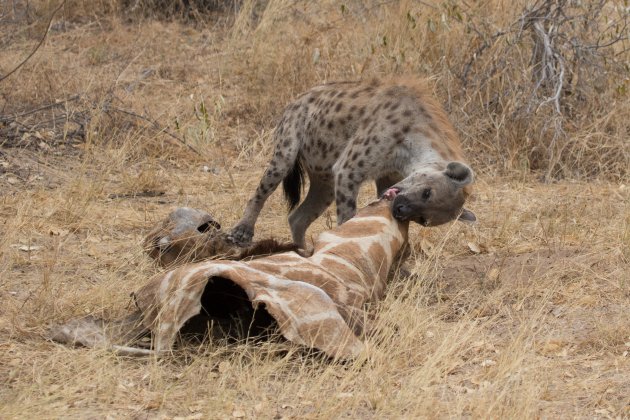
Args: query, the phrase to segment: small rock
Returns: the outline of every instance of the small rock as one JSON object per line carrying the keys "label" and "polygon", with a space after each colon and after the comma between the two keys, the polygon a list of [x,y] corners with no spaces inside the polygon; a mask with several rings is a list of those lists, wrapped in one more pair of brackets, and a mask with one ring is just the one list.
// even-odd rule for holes
{"label": "small rock", "polygon": [[480,254],[481,252],[480,246],[472,242],[469,242],[467,243],[469,250],[475,254]]}
{"label": "small rock", "polygon": [[42,246],[32,245],[19,245],[17,246],[18,250],[25,252],[33,252],[39,250],[43,248]]}

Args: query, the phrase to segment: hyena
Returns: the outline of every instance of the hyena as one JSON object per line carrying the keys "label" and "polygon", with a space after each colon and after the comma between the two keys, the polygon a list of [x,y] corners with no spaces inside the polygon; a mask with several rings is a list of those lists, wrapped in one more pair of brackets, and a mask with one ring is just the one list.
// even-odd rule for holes
{"label": "hyena", "polygon": [[[273,156],[254,195],[248,202],[243,216],[231,232],[235,240],[246,242],[253,238],[255,222],[266,200],[281,182],[291,211],[289,219],[293,241],[300,247],[305,247],[305,233],[308,227],[335,199],[337,208],[337,222],[339,226],[356,213],[356,201],[360,185],[367,180],[375,180],[379,197],[391,186],[398,191],[393,206],[394,216],[400,220],[412,220],[425,226],[435,226],[457,219],[474,222],[476,215],[462,207],[471,191],[474,174],[464,160],[459,139],[445,112],[429,92],[425,81],[409,77],[382,80],[376,79],[365,82],[351,82],[331,83],[315,87],[300,96],[286,108],[275,132],[275,148]],[[305,172],[309,175],[310,187],[305,199],[298,207]]]}

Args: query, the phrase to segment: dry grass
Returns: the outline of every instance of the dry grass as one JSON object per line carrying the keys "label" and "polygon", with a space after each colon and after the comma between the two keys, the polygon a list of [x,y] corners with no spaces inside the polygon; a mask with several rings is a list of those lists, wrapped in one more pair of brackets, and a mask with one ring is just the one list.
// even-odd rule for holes
{"label": "dry grass", "polygon": [[[298,4],[269,0],[266,9],[245,0],[240,14],[191,26],[151,20],[125,24],[117,17],[121,6],[104,0],[88,4],[77,0],[68,3],[39,52],[17,73],[0,84],[0,115],[12,115],[81,93],[81,99],[66,105],[64,115],[90,114],[84,139],[66,134],[63,121],[45,125],[60,109],[43,111],[38,125],[0,148],[0,233],[0,418],[60,417],[337,418],[475,417],[480,418],[630,418],[630,220],[628,174],[629,101],[613,71],[582,104],[566,99],[573,113],[563,121],[569,153],[549,167],[548,139],[535,137],[551,114],[543,107],[526,122],[514,113],[521,91],[503,97],[501,108],[488,105],[487,98],[528,78],[524,56],[491,81],[463,89],[457,74],[468,61],[475,39],[445,8],[447,3],[427,7],[416,1],[364,6],[363,2]],[[159,360],[124,359],[98,350],[73,349],[46,341],[47,326],[83,314],[112,317],[127,313],[130,294],[157,270],[141,252],[140,242],[150,227],[177,205],[205,208],[227,227],[236,221],[267,160],[274,118],[293,96],[318,81],[411,71],[432,77],[460,132],[479,176],[476,200],[470,205],[481,221],[474,227],[456,224],[434,229],[413,228],[409,279],[394,278],[387,299],[373,308],[366,359],[345,365],[332,363],[283,343],[226,345],[214,342],[180,348],[173,356]],[[18,25],[5,20],[0,70],[3,75],[25,56],[41,35],[40,20],[56,3],[31,1],[33,25]],[[505,28],[518,17],[519,8],[494,0],[468,12],[491,27]],[[288,237],[283,205],[275,194],[259,219],[258,236]],[[154,120],[202,153],[198,155],[143,120],[113,109],[127,110]],[[538,179],[550,170],[571,178],[543,185]],[[333,222],[331,210],[309,232],[317,233]],[[160,197],[132,197],[145,191],[164,192]],[[484,70],[492,54],[475,65]],[[373,194],[366,188],[364,202]]]}

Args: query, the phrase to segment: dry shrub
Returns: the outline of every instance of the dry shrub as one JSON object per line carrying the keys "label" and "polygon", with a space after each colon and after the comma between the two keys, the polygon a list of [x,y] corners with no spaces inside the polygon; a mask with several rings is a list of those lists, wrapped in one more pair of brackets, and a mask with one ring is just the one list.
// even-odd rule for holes
{"label": "dry shrub", "polygon": [[120,0],[96,0],[92,1],[80,0],[38,0],[28,1],[2,0],[1,4],[3,3],[7,11],[6,15],[14,19],[26,20],[29,23],[33,23],[33,21],[46,18],[53,10],[63,3],[62,9],[62,13],[65,19],[69,19],[75,22],[88,22],[102,17],[119,13],[120,9]]}
{"label": "dry shrub", "polygon": [[[107,17],[113,15],[121,16],[126,20],[131,21],[146,18],[155,18],[169,20],[180,20],[190,23],[196,23],[205,22],[214,17],[218,17],[218,13],[223,13],[238,10],[241,1],[235,0],[66,0],[64,7],[64,17],[73,21],[85,21],[90,19]],[[35,7],[25,8],[34,10],[37,15],[45,14],[52,8],[56,7],[62,0],[38,0],[33,2]]]}
{"label": "dry shrub", "polygon": [[137,17],[143,17],[169,19],[181,19],[191,22],[207,21],[208,15],[213,15],[217,12],[224,12],[238,9],[240,1],[236,0],[119,0],[119,5],[125,14]]}
{"label": "dry shrub", "polygon": [[509,151],[513,162],[503,162],[507,168],[522,164],[531,169],[544,171],[545,178],[609,175],[619,177],[627,176],[628,149],[624,147],[629,109],[627,103],[628,73],[628,16],[622,5],[608,2],[576,2],[540,0],[532,5],[524,5],[512,23],[493,33],[491,22],[471,15],[466,23],[475,35],[470,45],[475,49],[460,76],[463,87],[480,107],[471,110],[471,118],[489,123],[484,129],[496,132],[493,147]]}
{"label": "dry shrub", "polygon": [[[63,2],[63,14],[66,19],[86,21],[98,18],[123,17],[126,21],[134,17],[155,18],[171,20],[181,19],[187,23],[195,23],[206,22],[210,19],[221,18],[218,13],[237,16],[243,19],[257,21],[264,12],[269,12],[267,0],[244,1],[240,0],[35,0],[24,2],[13,0],[0,0],[3,12],[0,17],[3,21],[17,21],[31,23],[40,18],[45,17]],[[281,3],[281,9],[291,9],[295,6],[300,7],[298,3]]]}

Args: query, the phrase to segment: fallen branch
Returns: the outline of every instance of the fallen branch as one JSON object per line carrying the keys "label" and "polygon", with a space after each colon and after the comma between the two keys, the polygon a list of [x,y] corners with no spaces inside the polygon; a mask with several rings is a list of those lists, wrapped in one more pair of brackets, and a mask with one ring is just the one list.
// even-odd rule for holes
{"label": "fallen branch", "polygon": [[138,191],[140,192],[128,193],[113,193],[108,195],[108,199],[117,199],[138,198],[149,198],[162,196],[165,194],[164,191],[148,190]]}
{"label": "fallen branch", "polygon": [[[26,116],[45,110],[61,106],[65,106],[65,104],[69,102],[73,102],[81,98],[81,95],[78,94],[73,96],[62,101],[56,102],[39,107],[16,115],[15,117],[17,118]],[[3,117],[5,116],[0,116],[0,121]]]}
{"label": "fallen branch", "polygon": [[[23,143],[23,135],[28,134],[42,140],[41,130],[46,130],[53,135],[46,135],[46,140],[52,140],[58,143],[61,139],[76,138],[84,139],[85,129],[90,120],[90,116],[85,111],[70,111],[67,107],[68,103],[80,100],[83,95],[77,94],[66,99],[42,105],[29,110],[0,115],[0,138],[3,139],[0,146],[7,145],[11,147]],[[69,127],[69,123],[76,125],[76,127]],[[47,113],[41,114],[45,111],[50,111],[50,115]],[[59,112],[54,111],[59,108]]]}

